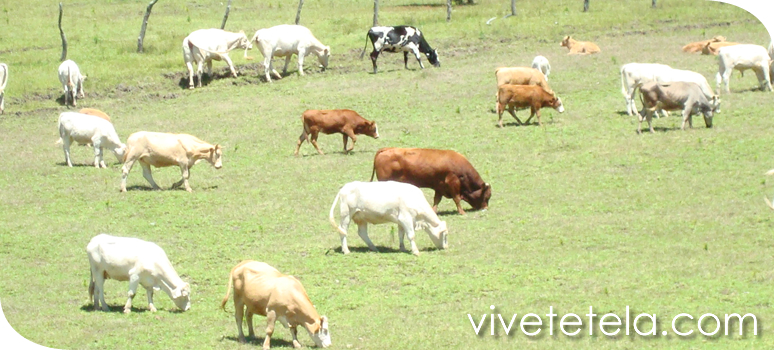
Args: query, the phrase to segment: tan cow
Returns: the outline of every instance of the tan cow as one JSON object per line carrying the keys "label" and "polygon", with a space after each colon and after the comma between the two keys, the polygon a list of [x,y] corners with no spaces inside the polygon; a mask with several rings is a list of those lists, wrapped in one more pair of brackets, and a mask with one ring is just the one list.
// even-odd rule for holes
{"label": "tan cow", "polygon": [[702,55],[718,55],[718,52],[720,48],[728,46],[740,45],[740,43],[734,42],[712,42],[705,44],[705,45],[702,49]]}
{"label": "tan cow", "polygon": [[571,36],[566,36],[560,44],[561,47],[566,47],[570,50],[568,54],[579,54],[584,55],[589,54],[593,54],[597,53],[601,51],[599,47],[593,42],[589,42],[577,41],[571,38]]}
{"label": "tan cow", "polygon": [[682,47],[682,52],[693,53],[697,53],[702,52],[702,49],[709,43],[718,42],[722,42],[726,41],[726,38],[722,36],[716,36],[711,39],[695,42],[690,43]]}
{"label": "tan cow", "polygon": [[151,165],[155,167],[180,166],[182,173],[182,179],[171,186],[176,188],[183,184],[187,192],[193,192],[188,182],[191,166],[202,160],[206,160],[217,169],[221,169],[222,148],[218,145],[211,145],[189,134],[172,134],[141,131],[130,135],[127,141],[127,150],[123,158],[121,192],[126,192],[126,180],[134,162],[139,161],[143,169],[143,175],[156,191],[160,189],[153,179],[151,172]]}
{"label": "tan cow", "polygon": [[[529,67],[500,67],[495,70],[495,74],[498,88],[503,85],[507,84],[516,85],[535,85],[540,86],[548,92],[553,93],[553,91],[549,86],[547,82],[546,77],[540,70]],[[497,93],[496,91],[495,96],[497,101]],[[495,111],[497,110],[497,106],[495,106]]]}
{"label": "tan cow", "polygon": [[560,98],[553,93],[547,91],[541,87],[537,86],[513,85],[507,84],[499,87],[497,104],[498,122],[499,127],[503,128],[502,119],[502,114],[507,109],[510,114],[516,119],[519,125],[524,125],[514,112],[514,108],[530,108],[531,114],[525,123],[529,123],[532,118],[537,115],[538,124],[542,127],[540,109],[544,107],[551,107],[563,114],[564,108]]}
{"label": "tan cow", "polygon": [[78,111],[78,113],[90,115],[98,117],[106,120],[110,122],[111,120],[109,116],[105,113],[99,110],[90,108],[83,108]]}
{"label": "tan cow", "polygon": [[239,342],[244,343],[245,339],[242,328],[243,315],[247,322],[249,337],[255,338],[252,320],[254,314],[267,317],[266,337],[262,348],[268,350],[270,346],[270,339],[273,334],[276,321],[289,328],[293,338],[293,346],[297,348],[302,347],[297,338],[297,327],[301,326],[305,328],[317,346],[325,348],[331,345],[331,341],[327,317],[319,315],[302,285],[295,277],[283,274],[268,264],[251,260],[245,260],[236,265],[231,271],[226,295],[222,301],[221,306],[224,311],[233,285],[234,293],[235,319],[237,325]]}

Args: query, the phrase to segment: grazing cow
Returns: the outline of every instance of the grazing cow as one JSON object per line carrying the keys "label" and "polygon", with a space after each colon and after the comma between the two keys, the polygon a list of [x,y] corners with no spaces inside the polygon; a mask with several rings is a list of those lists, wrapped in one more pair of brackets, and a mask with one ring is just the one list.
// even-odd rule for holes
{"label": "grazing cow", "polygon": [[331,345],[331,340],[327,317],[319,315],[301,283],[295,277],[283,274],[273,267],[265,263],[251,260],[245,260],[236,265],[230,272],[226,295],[221,303],[221,309],[225,310],[225,306],[228,301],[230,292],[233,285],[234,293],[235,318],[238,331],[238,340],[241,344],[246,342],[242,329],[243,315],[247,322],[249,337],[255,338],[252,320],[254,314],[267,317],[266,337],[263,346],[266,350],[270,349],[270,341],[277,321],[290,330],[293,339],[292,343],[295,348],[302,347],[297,338],[297,330],[298,326],[304,327],[317,346],[325,348]]}
{"label": "grazing cow", "polygon": [[180,166],[182,174],[182,179],[172,185],[173,190],[182,184],[187,192],[193,192],[188,182],[191,167],[200,161],[205,160],[219,170],[222,166],[222,148],[218,145],[211,145],[191,135],[163,133],[141,131],[130,135],[127,141],[127,150],[123,159],[121,192],[126,192],[126,180],[134,162],[139,161],[143,169],[143,175],[156,191],[160,189],[153,179],[151,172],[151,166],[157,167]]}
{"label": "grazing cow", "polygon": [[531,111],[530,116],[525,123],[528,124],[533,116],[537,115],[538,124],[542,127],[540,109],[544,107],[552,107],[561,113],[565,112],[560,98],[539,86],[531,85],[516,85],[506,84],[499,87],[497,101],[498,124],[501,129],[503,127],[502,120],[502,115],[505,109],[516,119],[519,125],[524,125],[514,112],[514,108],[524,108],[529,107]]}
{"label": "grazing cow", "polygon": [[533,60],[531,66],[534,69],[536,69],[540,71],[545,77],[546,82],[548,80],[548,76],[550,73],[551,66],[547,58],[543,56],[536,56]]}
{"label": "grazing cow", "polygon": [[[342,251],[345,255],[350,253],[347,244],[347,229],[352,220],[358,225],[358,234],[367,244],[370,250],[378,251],[368,236],[367,227],[369,223],[378,224],[391,222],[397,224],[401,251],[406,251],[404,243],[404,234],[408,237],[413,255],[420,255],[415,242],[415,230],[424,228],[438,249],[448,249],[447,237],[448,231],[445,221],[441,221],[426,200],[422,191],[416,186],[406,183],[392,181],[380,182],[363,182],[355,181],[344,185],[339,191],[332,204],[329,215],[330,224],[337,229],[340,235]],[[338,202],[340,202],[340,223],[337,227],[334,217],[334,211]]]}
{"label": "grazing cow", "polygon": [[83,108],[78,111],[78,113],[90,115],[95,116],[101,118],[110,122],[111,120],[109,116],[105,113],[99,110],[90,108]]}
{"label": "grazing cow", "polygon": [[702,51],[701,51],[703,55],[718,55],[718,50],[723,47],[738,45],[741,43],[731,42],[710,42],[705,45],[702,49]]}
{"label": "grazing cow", "polygon": [[[650,132],[654,133],[651,120],[652,116],[656,109],[669,110],[682,110],[683,120],[681,129],[685,130],[686,121],[692,129],[692,114],[700,112],[704,115],[705,124],[708,128],[712,128],[712,121],[714,110],[714,103],[710,102],[697,84],[692,82],[679,82],[664,83],[648,82],[639,87],[640,89],[643,106],[643,110],[649,126]],[[639,120],[638,133],[641,133],[641,127],[644,117],[638,113]]]}
{"label": "grazing cow", "polygon": [[[704,76],[696,72],[686,70],[674,69],[666,65],[661,64],[641,63],[629,63],[622,66],[620,70],[622,83],[622,92],[625,98],[627,107],[627,113],[630,115],[636,115],[637,111],[634,99],[636,86],[652,81],[663,83],[676,82],[674,81],[692,82],[699,85],[706,98],[714,103],[715,112],[720,114],[720,101],[717,97]],[[665,117],[667,115],[666,111],[662,111]]]}
{"label": "grazing cow", "polygon": [[[307,140],[315,147],[320,155],[324,154],[317,143],[317,139],[320,132],[326,134],[339,133],[343,134],[343,147],[345,154],[354,149],[356,141],[356,135],[363,134],[378,139],[379,135],[377,125],[375,121],[369,121],[360,116],[356,111],[345,109],[338,109],[336,110],[307,110],[302,115],[303,130],[298,140],[294,155],[298,155],[299,150],[302,143]],[[352,138],[352,147],[347,149],[348,138]]]}
{"label": "grazing cow", "polygon": [[695,42],[690,43],[682,47],[682,52],[693,53],[698,53],[702,52],[703,48],[709,43],[718,42],[722,42],[726,41],[726,38],[722,36],[716,36],[711,39]]}
{"label": "grazing cow", "polygon": [[718,54],[718,61],[719,69],[716,78],[718,92],[719,94],[723,83],[725,92],[730,92],[729,87],[729,80],[734,69],[744,72],[744,70],[751,69],[755,72],[758,79],[761,90],[767,90],[772,91],[770,72],[772,60],[766,48],[758,45],[743,44],[720,48]]}
{"label": "grazing cow", "polygon": [[495,74],[498,87],[505,84],[520,85],[535,85],[543,87],[546,91],[553,92],[553,91],[549,86],[547,82],[546,77],[540,70],[528,67],[500,67],[495,70]]}
{"label": "grazing cow", "polygon": [[103,158],[103,149],[107,149],[113,152],[120,162],[124,156],[126,149],[126,145],[122,143],[113,126],[110,122],[95,116],[71,112],[65,112],[60,114],[58,121],[60,138],[62,143],[65,156],[65,161],[68,166],[72,167],[70,155],[70,147],[73,142],[84,145],[89,144],[93,145],[95,157],[94,162],[94,167],[107,167]]}
{"label": "grazing cow", "polygon": [[9,74],[8,66],[4,63],[0,63],[0,114],[4,114],[4,92],[7,82]]}
{"label": "grazing cow", "polygon": [[235,33],[213,28],[196,30],[184,38],[182,45],[184,59],[189,75],[189,89],[194,89],[194,78],[193,63],[197,63],[197,69],[196,76],[198,80],[198,87],[202,87],[203,65],[207,64],[207,73],[210,78],[212,77],[212,60],[222,61],[223,60],[227,63],[233,77],[238,77],[228,53],[237,48],[245,49],[245,57],[247,57],[247,50],[252,48],[251,42],[247,39],[246,34],[242,31]]}
{"label": "grazing cow", "polygon": [[111,311],[104,297],[104,283],[106,279],[113,279],[119,281],[129,281],[128,299],[124,307],[124,313],[130,313],[133,299],[140,284],[146,289],[150,312],[157,312],[153,302],[153,292],[160,289],[170,296],[177,307],[184,311],[189,310],[191,306],[190,295],[190,286],[179,277],[163,249],[154,243],[135,238],[117,237],[105,234],[99,234],[91,239],[86,248],[90,264],[91,277],[89,287],[89,294],[94,303],[95,311],[99,308],[100,302],[103,311]]}
{"label": "grazing cow", "polygon": [[312,54],[316,55],[323,71],[327,68],[329,62],[330,52],[330,47],[324,45],[305,27],[298,25],[280,25],[269,28],[261,29],[257,31],[251,41],[256,43],[264,58],[265,77],[268,82],[271,82],[270,71],[279,79],[283,78],[273,68],[272,61],[273,57],[285,57],[285,63],[282,74],[286,74],[289,63],[293,54],[297,54],[298,64],[298,71],[301,76],[304,76],[303,65],[304,59],[307,55]]}
{"label": "grazing cow", "polygon": [[68,106],[68,101],[72,101],[72,106],[76,107],[76,94],[78,98],[84,98],[85,96],[83,89],[83,83],[87,77],[82,75],[81,74],[78,66],[73,60],[67,60],[60,64],[58,71],[60,81],[63,87],[64,92],[65,106]]}
{"label": "grazing cow", "polygon": [[420,53],[425,54],[429,62],[436,67],[440,67],[440,63],[437,50],[434,49],[428,44],[420,30],[414,27],[408,26],[396,26],[392,27],[373,27],[369,29],[364,49],[361,54],[361,60],[367,48],[368,39],[372,42],[373,50],[370,55],[372,61],[374,75],[377,71],[377,66],[376,62],[379,55],[382,51],[395,53],[400,52],[404,52],[404,67],[408,69],[407,65],[409,52],[413,53],[422,69],[425,69],[420,58]]}
{"label": "grazing cow", "polygon": [[459,214],[465,215],[460,203],[461,199],[467,202],[476,210],[484,210],[488,208],[488,203],[492,193],[491,186],[484,182],[476,170],[464,156],[454,151],[446,150],[411,148],[381,148],[375,155],[371,182],[376,174],[378,181],[386,181],[391,180],[408,183],[419,187],[430,188],[435,191],[433,209],[437,213],[437,207],[443,196],[454,200]]}
{"label": "grazing cow", "polygon": [[579,54],[584,55],[589,54],[593,54],[597,53],[601,51],[599,47],[593,42],[589,42],[577,41],[571,38],[571,36],[566,36],[560,44],[560,46],[569,48],[569,54]]}

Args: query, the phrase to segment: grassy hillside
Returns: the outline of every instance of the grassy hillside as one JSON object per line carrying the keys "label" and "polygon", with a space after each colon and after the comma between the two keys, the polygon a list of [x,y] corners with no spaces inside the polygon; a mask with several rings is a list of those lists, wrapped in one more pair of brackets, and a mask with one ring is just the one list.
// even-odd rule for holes
{"label": "grassy hillside", "polygon": [[[703,73],[714,86],[716,57],[682,54],[681,45],[721,34],[734,41],[767,45],[770,38],[753,15],[733,6],[697,0],[664,0],[656,10],[643,0],[592,1],[590,13],[582,13],[580,0],[518,1],[519,16],[506,19],[509,2],[480,0],[476,6],[455,6],[452,23],[446,23],[443,1],[419,3],[409,0],[383,1],[380,23],[420,26],[431,45],[439,50],[442,67],[419,70],[415,60],[404,71],[402,55],[383,54],[375,76],[368,59],[358,60],[372,16],[371,1],[307,1],[301,19],[333,53],[330,70],[321,73],[309,56],[304,78],[293,74],[271,84],[262,81],[261,55],[253,49],[254,62],[232,54],[242,76],[219,78],[192,92],[180,85],[185,70],[179,44],[194,29],[219,26],[226,4],[200,1],[158,1],[151,16],[144,55],[134,52],[146,1],[85,1],[65,4],[64,27],[70,43],[70,55],[88,77],[81,106],[102,109],[111,115],[121,138],[140,130],[189,133],[225,147],[223,169],[217,171],[203,162],[192,169],[193,194],[167,188],[181,176],[178,168],[155,169],[154,176],[165,191],[151,191],[138,166],[129,174],[129,193],[119,194],[120,166],[109,154],[110,169],[93,169],[91,148],[73,147],[74,168],[64,167],[62,150],[55,146],[61,92],[56,73],[60,51],[55,4],[39,1],[4,7],[0,19],[8,29],[0,39],[0,61],[10,65],[5,115],[0,116],[0,201],[6,204],[0,216],[0,291],[5,315],[18,332],[39,344],[62,349],[253,348],[261,346],[266,319],[256,318],[258,340],[239,346],[231,301],[224,312],[219,309],[230,269],[242,259],[262,260],[301,280],[318,310],[330,318],[334,348],[380,349],[491,348],[770,348],[773,343],[766,329],[774,316],[770,301],[774,250],[772,213],[762,200],[774,192],[763,173],[774,166],[771,160],[772,94],[754,90],[755,74],[734,75],[713,129],[706,129],[697,117],[694,129],[682,133],[678,116],[654,120],[657,134],[637,136],[635,118],[625,115],[618,68],[626,62],[658,62]],[[369,179],[375,150],[389,146],[452,149],[464,154],[494,188],[489,210],[458,216],[452,201],[444,198],[439,209],[450,230],[450,249],[438,252],[423,232],[417,234],[420,257],[399,252],[395,225],[370,226],[370,237],[383,251],[371,254],[352,228],[349,243],[352,255],[341,255],[339,237],[326,218],[335,193],[346,182]],[[157,314],[148,313],[144,290],[137,294],[132,315],[121,314],[128,283],[106,282],[106,298],[114,313],[92,312],[87,290],[89,276],[85,245],[98,232],[143,238],[163,246],[181,277],[192,284],[192,310],[180,314],[166,295],[156,293]],[[515,125],[506,114],[506,128],[498,129],[492,109],[495,67],[526,65],[539,53],[551,60],[550,84],[564,101],[566,113],[543,110],[544,127]],[[340,136],[320,136],[324,157],[305,143],[298,158],[291,156],[301,129],[300,114],[306,109],[350,108],[379,123],[380,140],[360,137],[352,155],[342,155]],[[596,319],[592,337],[586,325],[579,336],[547,335],[547,312],[586,314],[592,305],[596,314],[657,313],[659,336],[601,336]],[[296,1],[234,1],[226,29],[253,31],[294,20]],[[541,315],[545,326],[538,337],[528,338],[519,329],[490,336],[488,322],[477,337],[468,318],[494,312],[507,318],[532,312]],[[706,337],[698,334],[695,320],[703,314],[752,313],[758,317],[758,337],[749,324],[744,335]],[[568,56],[558,42],[567,34],[599,44],[603,52],[589,57]],[[695,317],[681,325],[681,331],[694,330],[694,337],[676,337],[670,319],[681,312]],[[290,332],[278,326],[272,345],[290,348]],[[314,344],[302,330],[298,338],[306,347]],[[215,62],[217,73],[226,72],[225,63]]]}

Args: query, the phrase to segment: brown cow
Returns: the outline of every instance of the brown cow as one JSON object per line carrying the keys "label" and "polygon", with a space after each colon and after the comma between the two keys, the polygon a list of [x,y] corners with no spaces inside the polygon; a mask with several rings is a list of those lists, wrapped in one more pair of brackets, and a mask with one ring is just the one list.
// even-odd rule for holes
{"label": "brown cow", "polygon": [[517,85],[506,84],[499,87],[498,91],[497,100],[498,126],[502,128],[502,115],[506,108],[511,115],[516,119],[520,126],[524,123],[514,114],[514,108],[523,108],[530,107],[531,113],[526,122],[527,123],[537,114],[538,124],[542,126],[540,111],[541,108],[549,106],[555,109],[560,113],[565,112],[560,98],[539,86]]}
{"label": "brown cow", "polygon": [[379,181],[393,180],[435,190],[433,210],[437,212],[437,207],[442,197],[453,198],[459,213],[464,216],[465,212],[460,205],[460,199],[464,200],[476,210],[487,209],[489,200],[491,196],[491,186],[483,181],[477,171],[464,156],[454,151],[446,150],[411,148],[383,148],[376,152],[371,180],[376,176]]}
{"label": "brown cow", "polygon": [[568,54],[580,54],[584,55],[589,54],[593,54],[597,53],[601,51],[599,47],[595,43],[591,42],[577,41],[571,38],[571,36],[566,36],[560,44],[560,46],[569,48]]}
{"label": "brown cow", "polygon": [[702,50],[708,43],[717,42],[722,42],[726,41],[726,38],[722,36],[716,36],[711,39],[695,42],[690,43],[682,47],[683,52],[693,53],[697,53],[702,52]]}
{"label": "brown cow", "polygon": [[99,110],[90,108],[83,108],[78,111],[78,113],[90,115],[99,117],[100,118],[104,119],[110,122],[111,120],[109,116],[105,113]]}
{"label": "brown cow", "polygon": [[[294,155],[298,155],[300,147],[304,140],[308,140],[317,150],[320,155],[324,154],[316,142],[320,132],[326,134],[339,133],[343,134],[344,154],[354,149],[356,141],[356,135],[363,134],[378,139],[379,137],[377,125],[375,121],[369,121],[362,117],[356,111],[345,109],[338,109],[336,110],[307,110],[302,115],[302,120],[304,129],[298,140]],[[352,147],[347,149],[348,138],[352,138]]]}
{"label": "brown cow", "polygon": [[701,51],[702,55],[718,55],[718,50],[723,47],[729,46],[740,45],[740,43],[734,42],[711,42],[706,44],[705,45]]}

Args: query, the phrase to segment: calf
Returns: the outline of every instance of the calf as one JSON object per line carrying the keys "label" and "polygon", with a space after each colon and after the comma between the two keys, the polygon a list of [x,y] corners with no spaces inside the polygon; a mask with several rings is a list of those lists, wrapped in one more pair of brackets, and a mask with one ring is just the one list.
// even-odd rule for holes
{"label": "calf", "polygon": [[718,55],[718,50],[723,47],[738,45],[739,45],[739,43],[733,42],[710,42],[706,44],[705,45],[701,51],[703,55]]}
{"label": "calf", "polygon": [[423,53],[431,64],[436,67],[440,67],[440,63],[437,51],[428,44],[420,30],[414,27],[408,26],[395,26],[393,27],[373,27],[369,29],[364,49],[360,56],[362,58],[367,48],[368,39],[372,42],[373,50],[370,55],[372,61],[374,75],[377,71],[377,66],[376,62],[379,55],[382,51],[397,53],[404,52],[404,67],[408,69],[407,65],[409,52],[413,53],[421,68],[425,69],[420,58],[420,53]]}
{"label": "calf", "polygon": [[[341,240],[342,251],[345,255],[350,253],[347,244],[347,229],[352,220],[358,225],[358,234],[367,244],[371,251],[377,250],[368,236],[367,227],[368,223],[377,224],[391,222],[397,224],[401,251],[406,251],[404,244],[404,234],[408,237],[411,247],[411,253],[418,256],[419,252],[415,243],[415,230],[424,228],[438,249],[444,249],[448,247],[447,239],[448,231],[445,221],[441,221],[431,207],[418,187],[410,184],[392,181],[382,182],[361,182],[355,181],[344,185],[338,193],[330,209],[329,218],[330,223],[338,230]],[[334,217],[334,211],[339,201],[340,223],[337,227]]]}
{"label": "calf", "polygon": [[89,144],[93,145],[95,157],[94,162],[94,166],[98,168],[107,168],[103,158],[103,149],[107,149],[113,152],[120,162],[125,154],[126,146],[122,143],[113,126],[110,122],[101,118],[95,116],[71,112],[65,112],[60,115],[58,120],[60,139],[62,143],[65,156],[65,161],[68,166],[72,167],[70,155],[70,147],[73,142],[84,145]]}
{"label": "calf", "polygon": [[533,116],[537,115],[538,124],[542,127],[540,109],[544,107],[552,107],[561,113],[565,112],[560,98],[539,86],[529,85],[513,85],[507,84],[499,87],[497,97],[497,103],[498,123],[499,127],[503,128],[502,119],[502,115],[505,109],[516,119],[519,125],[523,124],[519,118],[514,114],[514,108],[524,108],[529,107],[531,111],[530,116],[525,123],[529,123]]}
{"label": "calf", "polygon": [[[343,145],[345,154],[354,149],[356,141],[356,135],[363,134],[378,139],[379,135],[377,125],[375,121],[369,121],[360,116],[356,111],[345,109],[339,109],[337,110],[307,110],[302,115],[303,130],[298,140],[294,155],[298,155],[299,150],[304,140],[308,140],[316,149],[320,155],[324,154],[317,143],[317,139],[320,132],[326,134],[339,133],[343,134]],[[347,149],[348,138],[352,138],[352,147]]]}
{"label": "calf", "polygon": [[78,113],[90,115],[95,116],[101,118],[110,122],[111,120],[109,116],[105,113],[99,110],[90,108],[83,108],[78,111]]}
{"label": "calf", "polygon": [[8,67],[6,63],[0,63],[0,114],[4,114],[4,94],[9,74]]}
{"label": "calf", "polygon": [[73,60],[67,60],[60,64],[58,71],[59,75],[59,79],[63,87],[64,93],[64,103],[66,107],[68,105],[68,101],[72,101],[72,106],[76,107],[76,96],[83,99],[85,96],[83,89],[83,83],[87,77],[82,75],[81,74],[78,66]]}
{"label": "calf", "polygon": [[711,39],[695,42],[690,43],[682,47],[683,52],[693,53],[697,53],[702,52],[703,48],[709,43],[718,42],[722,42],[726,41],[726,38],[722,36],[716,36]]}
{"label": "calf", "polygon": [[184,311],[189,310],[191,306],[190,295],[190,286],[179,277],[162,248],[153,243],[134,238],[116,237],[105,234],[99,234],[90,240],[86,248],[90,264],[91,277],[89,287],[90,300],[93,298],[95,311],[99,308],[100,302],[103,311],[110,311],[109,307],[104,298],[104,280],[109,279],[120,281],[129,281],[128,299],[124,307],[124,313],[130,313],[133,299],[140,284],[146,289],[150,312],[157,312],[153,302],[153,292],[160,289],[169,295],[177,307]]}
{"label": "calf", "polygon": [[745,44],[731,46],[720,48],[718,52],[718,63],[719,69],[716,78],[718,92],[719,94],[723,83],[725,92],[730,92],[729,87],[729,80],[734,69],[744,72],[744,70],[751,69],[755,72],[758,79],[761,90],[765,90],[772,91],[770,71],[772,59],[764,46]]}
{"label": "calf", "polygon": [[[643,106],[643,110],[649,126],[650,132],[655,133],[652,124],[652,116],[656,109],[671,110],[682,110],[683,120],[681,129],[685,130],[686,121],[692,129],[692,114],[699,111],[703,114],[706,126],[711,129],[715,104],[709,101],[696,83],[688,82],[678,82],[664,83],[648,82],[639,87],[640,89]],[[642,113],[638,114],[639,120],[638,133],[641,133],[641,127],[643,119]]]}
{"label": "calf", "polygon": [[218,145],[211,145],[189,134],[172,134],[141,131],[130,135],[127,141],[127,150],[123,158],[122,177],[120,192],[126,192],[126,181],[129,173],[134,163],[138,160],[143,169],[143,175],[156,191],[160,189],[153,179],[151,172],[151,166],[157,167],[180,166],[182,174],[182,179],[171,186],[176,188],[183,184],[187,192],[193,192],[188,182],[191,166],[204,159],[219,170],[222,166],[222,148]]}
{"label": "calf", "polygon": [[464,156],[454,151],[446,150],[411,148],[381,148],[375,155],[371,182],[376,174],[378,181],[386,181],[391,180],[408,183],[418,187],[430,188],[435,191],[433,210],[437,212],[437,207],[443,197],[454,199],[459,214],[464,215],[465,211],[461,207],[460,200],[464,200],[476,210],[484,210],[488,208],[488,202],[492,194],[491,186],[484,182],[476,170]]}
{"label": "calf", "polygon": [[579,54],[584,55],[589,54],[593,54],[597,53],[601,51],[599,47],[593,42],[589,42],[577,41],[571,38],[571,36],[566,36],[560,44],[560,46],[569,48],[568,54]]}
{"label": "calf", "polygon": [[231,270],[226,295],[221,303],[221,309],[225,309],[233,285],[234,292],[235,319],[238,331],[238,339],[241,344],[246,342],[242,329],[243,315],[247,322],[249,337],[255,338],[252,315],[256,314],[267,317],[266,337],[263,344],[263,349],[268,350],[270,346],[270,342],[277,321],[290,330],[293,339],[292,343],[295,348],[302,347],[297,338],[297,331],[298,325],[304,327],[317,346],[325,348],[331,345],[331,341],[327,317],[319,315],[302,285],[295,277],[283,274],[266,263],[249,260],[241,262]]}
{"label": "calf", "polygon": [[[189,89],[194,89],[194,76],[196,76],[198,81],[198,87],[202,87],[203,65],[207,65],[208,76],[212,78],[212,61],[214,60],[226,62],[233,77],[238,77],[228,53],[232,50],[238,48],[245,48],[245,57],[247,57],[247,50],[252,48],[251,42],[247,38],[243,31],[235,33],[213,28],[196,30],[184,38],[182,45],[183,54],[189,77]],[[194,75],[193,66],[194,61],[197,65],[197,71]]]}
{"label": "calf", "polygon": [[312,54],[316,55],[323,71],[327,68],[329,62],[330,52],[330,47],[324,45],[305,27],[298,25],[280,25],[256,31],[252,41],[256,43],[264,58],[265,76],[267,81],[271,83],[270,70],[279,80],[281,77],[272,67],[272,61],[273,57],[285,57],[285,64],[283,70],[283,74],[287,74],[287,69],[292,55],[296,53],[298,60],[298,67],[299,75],[304,76],[303,65],[305,56]]}
{"label": "calf", "polygon": [[532,68],[540,71],[544,76],[546,81],[548,80],[548,76],[550,72],[551,67],[549,62],[548,59],[543,56],[536,56],[533,60],[531,66]]}

